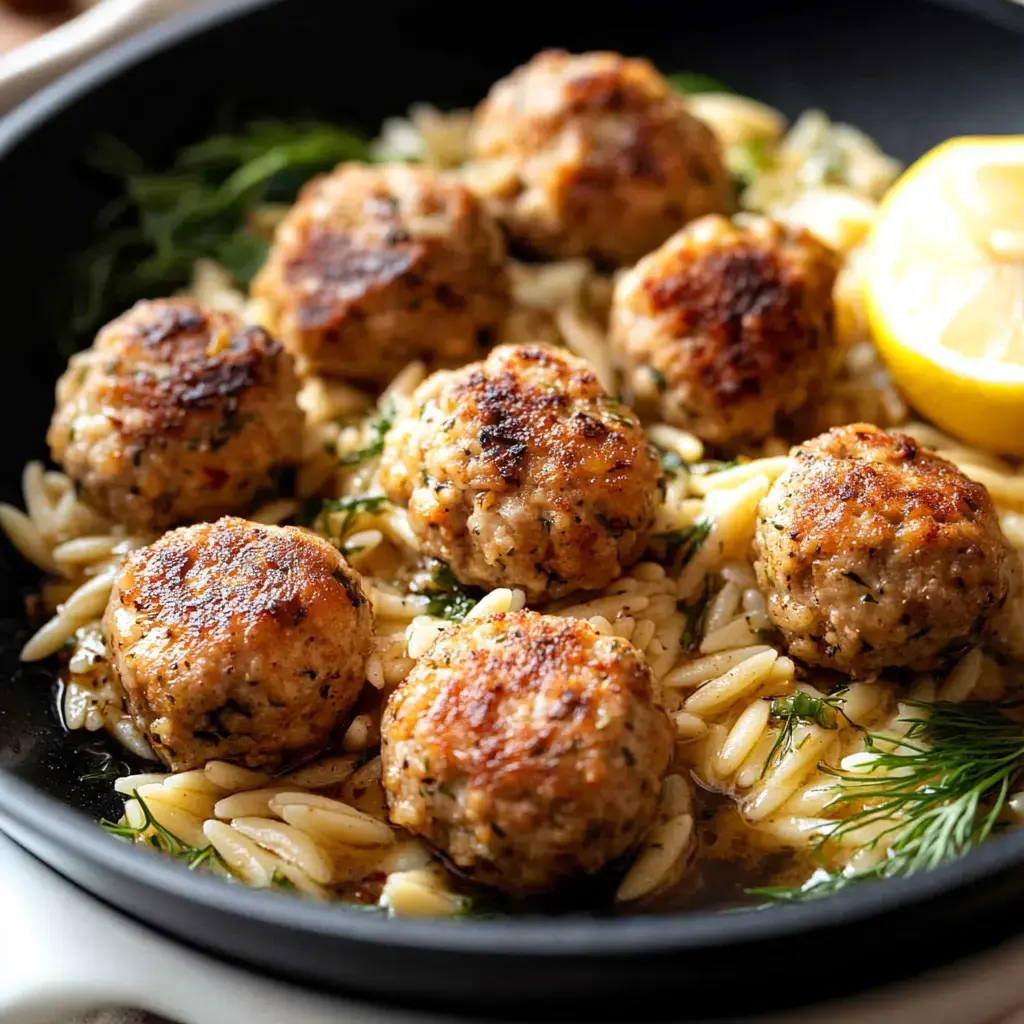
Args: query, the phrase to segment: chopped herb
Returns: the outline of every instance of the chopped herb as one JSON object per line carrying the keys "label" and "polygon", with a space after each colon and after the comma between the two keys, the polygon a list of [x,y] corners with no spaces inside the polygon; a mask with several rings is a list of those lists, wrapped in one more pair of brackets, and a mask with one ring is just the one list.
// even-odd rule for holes
{"label": "chopped herb", "polygon": [[685,613],[685,623],[681,638],[681,650],[684,655],[690,653],[696,644],[701,634],[703,621],[712,596],[710,580],[705,577],[704,586],[701,594],[692,605],[682,605],[679,609]]}
{"label": "chopped herb", "polygon": [[632,751],[627,747],[622,747],[621,752],[624,760],[628,767],[633,767],[636,763],[636,758]]}
{"label": "chopped herb", "polygon": [[272,874],[270,882],[271,886],[276,889],[288,892],[297,893],[298,889],[290,879],[275,868]]}
{"label": "chopped herb", "polygon": [[844,571],[840,574],[858,585],[867,588],[869,585],[856,573],[852,571]]}
{"label": "chopped herb", "polygon": [[369,159],[368,141],[351,131],[325,122],[254,120],[232,134],[218,134],[180,150],[166,169],[154,172],[129,146],[109,136],[96,141],[89,162],[101,173],[121,181],[120,197],[99,213],[96,227],[103,239],[81,255],[76,264],[71,322],[78,344],[86,340],[104,321],[141,298],[168,294],[188,282],[197,259],[215,258],[231,272],[237,284],[245,288],[266,257],[267,241],[249,227],[249,216],[264,202],[293,202],[300,187],[317,173],[332,168],[345,159]]}
{"label": "chopped herb", "polygon": [[677,452],[671,451],[666,451],[661,454],[660,459],[662,471],[667,475],[671,477],[675,477],[681,472],[689,469],[689,465]]}
{"label": "chopped herb", "polygon": [[664,373],[656,367],[648,366],[647,370],[654,382],[655,386],[659,392],[664,392],[667,386],[667,381]]}
{"label": "chopped herb", "polygon": [[793,748],[793,737],[796,724],[800,722],[817,725],[828,730],[835,730],[838,726],[838,714],[841,714],[847,688],[843,687],[829,695],[820,698],[799,690],[786,697],[765,698],[771,701],[769,720],[782,723],[774,743],[766,759],[761,773],[762,777]]}
{"label": "chopped herb", "polygon": [[685,94],[692,95],[711,92],[718,93],[732,93],[731,89],[720,80],[710,75],[699,72],[683,71],[666,75],[667,80],[675,90]]}
{"label": "chopped herb", "polygon": [[80,776],[81,781],[92,783],[104,783],[112,781],[125,776],[125,772],[116,766],[111,766],[104,769],[94,771],[86,773]]}
{"label": "chopped herb", "polygon": [[604,416],[618,424],[630,427],[635,426],[635,422],[631,417],[619,412],[615,408],[610,408],[606,405],[602,411]]}
{"label": "chopped herb", "polygon": [[345,536],[357,516],[362,513],[375,514],[383,511],[391,502],[385,495],[361,495],[337,499],[322,499],[320,511],[316,518],[316,523],[333,528],[335,524],[333,520],[325,519],[340,513],[344,514],[337,529],[324,529],[329,535],[340,538]]}
{"label": "chopped herb", "polygon": [[692,472],[696,475],[712,475],[742,465],[748,460],[740,458],[729,460],[705,460],[693,465]]}
{"label": "chopped herb", "polygon": [[704,543],[709,535],[713,525],[710,520],[701,518],[697,520],[693,525],[687,528],[654,535],[651,540],[664,542],[666,550],[665,559],[671,563],[679,556],[679,569],[684,568],[691,560]]}
{"label": "chopped herb", "polygon": [[877,604],[878,602],[876,598],[872,594],[868,593],[863,595],[859,598],[860,603],[867,604]]}
{"label": "chopped herb", "polygon": [[429,599],[427,609],[429,615],[440,617],[452,621],[461,622],[483,595],[483,592],[476,588],[465,587],[459,582],[450,568],[442,563],[436,563],[427,582],[423,583],[418,582],[410,587],[412,592],[426,595]]}
{"label": "chopped herb", "polygon": [[770,143],[764,139],[755,139],[749,142],[729,148],[730,163],[737,192],[742,193],[761,174],[772,169],[774,156]]}
{"label": "chopped herb", "polygon": [[148,832],[147,843],[163,853],[183,861],[192,869],[209,862],[223,868],[223,862],[212,846],[198,847],[190,846],[172,833],[156,820],[144,799],[136,791],[133,795],[144,817],[143,824],[138,827],[112,822],[105,818],[100,819],[99,824],[110,834],[133,842],[137,841]]}
{"label": "chopped herb", "polygon": [[394,403],[389,400],[381,406],[376,417],[368,425],[370,436],[370,443],[356,451],[347,453],[339,460],[342,466],[355,466],[379,456],[383,452],[385,438],[394,423],[396,413]]}
{"label": "chopped herb", "polygon": [[863,846],[869,849],[885,842],[888,854],[875,865],[857,870],[835,871],[820,869],[801,887],[754,889],[752,894],[789,902],[825,896],[865,880],[906,876],[928,871],[956,859],[983,843],[997,826],[1007,800],[1024,771],[1024,727],[1004,714],[1000,706],[976,702],[959,703],[906,701],[916,712],[900,721],[909,727],[896,748],[886,736],[867,733],[864,746],[876,756],[868,771],[849,773],[819,765],[820,770],[836,778],[837,793],[826,809],[851,811],[816,841],[819,852],[836,841],[863,828],[870,837]]}

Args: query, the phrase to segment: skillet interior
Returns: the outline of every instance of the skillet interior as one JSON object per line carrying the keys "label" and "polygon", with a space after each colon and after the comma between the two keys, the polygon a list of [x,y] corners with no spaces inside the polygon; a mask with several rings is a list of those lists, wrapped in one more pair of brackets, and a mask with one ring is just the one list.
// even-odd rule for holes
{"label": "skillet interior", "polygon": [[[604,46],[651,56],[662,68],[704,70],[792,115],[811,105],[865,128],[889,151],[908,160],[949,134],[1024,130],[1024,41],[1006,31],[936,5],[865,0],[856,5],[719,3],[688,10],[686,4],[591,5],[586,16],[529,1],[498,21],[487,8],[393,3],[384,10],[313,0],[297,3],[235,0],[220,7],[243,15],[196,36],[170,25],[81,71],[0,127],[0,194],[4,195],[5,334],[0,498],[20,504],[18,479],[24,461],[41,455],[55,376],[62,367],[59,300],[50,292],[68,258],[88,237],[106,185],[86,170],[80,158],[99,129],[117,135],[155,161],[210,130],[227,97],[237,112],[316,114],[373,130],[381,118],[421,98],[445,107],[472,103],[495,78],[546,44],[581,50]],[[386,998],[529,1016],[541,1002],[547,1015],[717,1016],[811,1000],[900,975],[1010,933],[1024,893],[1016,863],[1024,856],[1024,836],[1009,837],[942,873],[815,906],[708,918],[434,924],[380,920],[231,888],[120,847],[42,793],[94,816],[115,810],[106,787],[81,782],[81,775],[97,767],[103,745],[68,740],[55,722],[51,672],[17,667],[20,602],[33,577],[5,545],[0,554],[3,577],[0,670],[11,682],[0,693],[0,816],[23,843],[96,894],[194,943],[296,979]],[[823,942],[842,946],[842,970],[792,971],[804,956],[818,961]],[[968,916],[986,921],[985,930],[957,927]]]}

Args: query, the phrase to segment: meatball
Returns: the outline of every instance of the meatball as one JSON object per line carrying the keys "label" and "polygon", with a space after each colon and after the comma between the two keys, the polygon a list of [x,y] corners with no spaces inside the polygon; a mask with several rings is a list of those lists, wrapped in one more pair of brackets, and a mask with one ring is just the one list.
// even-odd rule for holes
{"label": "meatball", "polygon": [[262,328],[246,327],[232,314],[204,309],[184,298],[141,302],[104,328],[91,348],[74,356],[57,385],[57,406],[47,435],[52,454],[95,507],[133,529],[153,530],[245,509],[259,493],[272,487],[277,470],[300,461],[304,418],[297,404],[298,383],[291,358]]}
{"label": "meatball", "polygon": [[688,113],[686,101],[648,61],[606,52],[573,55],[560,51],[545,51],[495,85],[474,115],[467,178],[505,227],[517,249],[548,258],[584,256],[603,264],[631,264],[689,221],[706,213],[728,211],[732,204],[731,182],[712,130]]}
{"label": "meatball", "polygon": [[273,767],[307,757],[321,748],[359,695],[365,680],[365,666],[373,646],[373,615],[358,576],[331,543],[304,529],[260,525],[234,517],[170,531],[151,546],[135,551],[118,574],[102,624],[114,667],[132,714],[160,759],[173,771],[196,768],[213,759],[232,759],[252,766]]}
{"label": "meatball", "polygon": [[598,634],[586,621],[521,611],[468,621],[443,633],[387,702],[382,724],[383,779],[392,821],[426,838],[467,876],[512,893],[543,891],[579,875],[596,872],[635,845],[655,817],[662,778],[672,757],[673,737],[667,714],[652,699],[652,674],[638,651],[625,640]]}
{"label": "meatball", "polygon": [[537,346],[499,346],[482,362],[429,377],[414,394],[410,413],[387,435],[381,466],[381,483],[392,500],[408,507],[409,521],[425,553],[447,562],[461,583],[486,587],[521,587],[532,601],[605,586],[641,555],[654,521],[660,478],[660,464],[633,413],[607,395],[586,363],[564,352]]}
{"label": "meatball", "polygon": [[832,290],[838,266],[834,253],[804,230],[785,227],[766,218],[744,218],[742,225],[713,215],[688,226],[622,276],[616,284],[610,322],[610,342],[624,379],[624,390],[642,416],[662,420],[692,432],[713,446],[759,439],[771,434],[779,416],[793,413],[806,402],[812,387],[824,377],[833,345],[834,312]]}
{"label": "meatball", "polygon": [[422,359],[433,365],[455,365],[476,357],[495,335],[510,305],[503,236],[472,192],[454,176],[422,167],[345,164],[309,183],[279,227],[267,262],[254,281],[251,292],[261,303],[266,320],[298,360],[302,372],[317,372],[371,385],[384,386],[409,360]]}
{"label": "meatball", "polygon": [[922,671],[936,669],[982,637],[988,621],[1006,601],[1014,563],[987,489],[964,476],[954,465],[921,448],[910,437],[862,423],[836,428],[793,449],[793,466],[777,480],[760,505],[755,537],[756,569],[772,621],[781,630],[791,654],[807,662],[858,676],[869,676],[888,667],[909,666]]}

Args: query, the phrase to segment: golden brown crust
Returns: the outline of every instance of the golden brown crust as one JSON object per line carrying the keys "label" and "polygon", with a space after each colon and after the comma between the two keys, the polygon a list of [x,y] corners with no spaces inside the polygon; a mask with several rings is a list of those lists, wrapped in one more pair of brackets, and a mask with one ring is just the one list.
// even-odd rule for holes
{"label": "golden brown crust", "polygon": [[459,579],[466,584],[523,587],[532,600],[605,585],[641,554],[654,519],[661,468],[633,413],[606,395],[589,366],[565,352],[536,346],[500,346],[484,361],[426,381],[413,398],[414,411],[388,435],[380,479],[393,500],[408,505],[411,525],[426,552],[448,562]]}
{"label": "golden brown crust", "polygon": [[697,221],[643,260],[616,285],[610,338],[639,411],[693,431],[708,443],[720,444],[763,437],[772,431],[779,415],[795,412],[807,399],[810,387],[824,376],[833,339],[834,311],[831,294],[837,268],[835,256],[808,233],[758,217],[739,228],[723,218],[711,217]]}
{"label": "golden brown crust", "polygon": [[358,577],[332,545],[311,532],[291,527],[264,526],[233,518],[178,529],[131,556],[117,578],[103,624],[117,672],[135,716],[162,760],[175,770],[194,767],[214,758],[239,758],[252,765],[276,765],[283,759],[301,756],[320,747],[361,690],[372,639],[372,614]]}
{"label": "golden brown crust", "polygon": [[496,333],[509,305],[502,238],[474,195],[452,175],[410,166],[369,166],[347,163],[307,184],[278,230],[269,259],[252,284],[252,294],[263,303],[269,320],[304,369],[383,386],[411,359],[422,358],[432,365],[451,365],[474,357]]}
{"label": "golden brown crust", "polygon": [[793,449],[794,467],[778,479],[761,506],[756,538],[759,582],[768,595],[770,615],[785,635],[791,652],[804,660],[859,675],[868,675],[887,667],[907,665],[924,671],[938,667],[981,638],[987,622],[1007,598],[1012,562],[991,498],[983,486],[968,479],[957,467],[919,446],[910,436],[865,424],[838,427]]}
{"label": "golden brown crust", "polygon": [[633,846],[654,816],[661,777],[669,765],[672,745],[668,717],[653,702],[651,672],[638,652],[624,640],[599,636],[588,623],[523,611],[469,622],[442,635],[388,702],[383,725],[384,779],[394,820],[426,836],[471,876],[512,892],[547,888],[574,874],[595,871]]}
{"label": "golden brown crust", "polygon": [[840,552],[844,536],[855,534],[859,542],[887,541],[895,529],[916,548],[940,544],[956,546],[964,536],[971,537],[974,525],[992,521],[996,511],[986,487],[967,478],[956,466],[918,445],[911,436],[860,423],[834,429],[794,449],[792,456],[809,467],[802,477],[802,501],[795,507],[788,535],[794,543],[813,546],[817,554],[834,554]]}
{"label": "golden brown crust", "polygon": [[134,528],[151,529],[244,509],[260,491],[271,487],[275,470],[297,461],[301,451],[302,415],[296,403],[298,384],[290,356],[263,329],[245,326],[232,314],[204,309],[188,299],[167,299],[140,303],[102,330],[91,350],[74,357],[57,387],[57,406],[48,437],[53,455],[97,507]]}
{"label": "golden brown crust", "polygon": [[604,263],[632,263],[694,217],[728,208],[732,200],[730,182],[712,132],[688,113],[685,101],[647,60],[626,58],[610,51],[575,55],[548,49],[498,83],[475,113],[469,178],[521,248],[548,257],[586,256]]}

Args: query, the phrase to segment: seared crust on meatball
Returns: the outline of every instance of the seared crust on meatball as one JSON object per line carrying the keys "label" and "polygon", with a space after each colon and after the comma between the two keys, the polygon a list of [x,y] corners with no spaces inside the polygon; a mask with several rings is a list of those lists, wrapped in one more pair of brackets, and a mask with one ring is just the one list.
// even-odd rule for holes
{"label": "seared crust on meatball", "polygon": [[95,507],[132,528],[148,530],[244,510],[259,493],[272,487],[275,471],[300,460],[304,419],[296,401],[299,386],[291,358],[262,328],[244,327],[233,314],[205,310],[187,299],[167,299],[140,303],[103,329],[90,349],[73,357],[57,385],[57,404],[48,435],[52,454]]}
{"label": "seared crust on meatball", "polygon": [[686,102],[646,59],[629,59],[610,51],[575,55],[549,49],[496,84],[474,115],[468,178],[521,250],[547,257],[585,256],[604,264],[629,264],[648,252],[685,223],[703,214],[727,211],[732,205],[731,182],[712,131],[688,113]]}
{"label": "seared crust on meatball", "polygon": [[804,230],[785,227],[766,218],[748,218],[741,227],[720,216],[701,219],[671,238],[618,281],[614,294],[610,332],[611,346],[624,377],[624,389],[641,416],[659,419],[692,432],[706,442],[719,445],[770,435],[779,416],[793,413],[805,403],[813,386],[825,376],[834,335],[832,290],[838,266],[833,252]]}
{"label": "seared crust on meatball", "polygon": [[623,639],[599,635],[587,622],[521,611],[467,622],[444,632],[388,701],[382,724],[383,779],[392,821],[426,838],[460,870],[479,881],[513,893],[542,891],[580,874],[593,873],[634,846],[654,819],[662,777],[669,765],[673,747],[671,726],[664,711],[653,702],[651,673],[639,652]]}
{"label": "seared crust on meatball", "polygon": [[252,284],[252,294],[262,302],[268,322],[297,359],[301,369],[384,386],[410,360],[420,358],[435,366],[455,365],[480,355],[483,345],[492,341],[509,307],[509,290],[504,268],[505,252],[501,233],[472,192],[454,176],[422,167],[345,164],[307,184],[279,227],[267,262]]}
{"label": "seared crust on meatball", "polygon": [[118,575],[102,624],[114,666],[133,715],[160,759],[174,772],[198,767],[215,758],[270,768],[317,753],[355,701],[365,681],[365,666],[373,644],[373,615],[358,576],[332,544],[308,531],[292,527],[265,526],[235,518],[175,529],[149,547],[134,552]]}
{"label": "seared crust on meatball", "polygon": [[938,668],[982,637],[987,623],[1006,601],[1013,563],[988,491],[948,462],[920,448],[912,438],[862,423],[836,428],[793,449],[793,467],[780,476],[760,505],[755,541],[759,584],[767,595],[770,617],[782,632],[790,653],[806,662],[866,677],[888,667],[909,666],[922,671]]}
{"label": "seared crust on meatball", "polygon": [[482,362],[429,377],[414,394],[411,412],[387,435],[381,467],[382,485],[394,502],[408,506],[409,522],[426,553],[447,562],[461,583],[488,587],[522,587],[532,601],[605,586],[641,555],[654,520],[660,476],[659,462],[633,413],[607,395],[586,363],[564,352],[537,346],[499,346]]}

